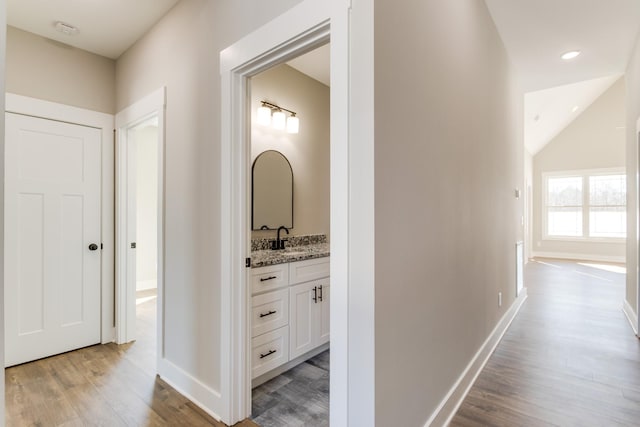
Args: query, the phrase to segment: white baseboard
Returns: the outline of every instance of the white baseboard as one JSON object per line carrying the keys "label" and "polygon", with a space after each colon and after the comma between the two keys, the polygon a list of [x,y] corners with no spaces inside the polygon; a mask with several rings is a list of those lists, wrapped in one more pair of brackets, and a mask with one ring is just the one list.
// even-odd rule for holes
{"label": "white baseboard", "polygon": [[628,320],[636,336],[638,336],[638,316],[634,311],[629,303],[625,298],[622,309]]}
{"label": "white baseboard", "polygon": [[445,426],[449,424],[454,416],[477,378],[518,312],[527,297],[527,288],[525,287],[512,305],[503,316],[473,358],[456,382],[431,416],[426,423],[424,427],[435,426]]}
{"label": "white baseboard", "polygon": [[223,400],[220,393],[200,381],[173,363],[166,359],[161,359],[158,363],[158,375],[168,384],[216,420],[221,422],[221,418],[218,414],[222,408]]}
{"label": "white baseboard", "polygon": [[533,257],[574,260],[591,261],[601,262],[622,263],[626,263],[626,256],[615,256],[592,254],[578,254],[574,253],[552,252],[539,252],[535,251],[531,253]]}

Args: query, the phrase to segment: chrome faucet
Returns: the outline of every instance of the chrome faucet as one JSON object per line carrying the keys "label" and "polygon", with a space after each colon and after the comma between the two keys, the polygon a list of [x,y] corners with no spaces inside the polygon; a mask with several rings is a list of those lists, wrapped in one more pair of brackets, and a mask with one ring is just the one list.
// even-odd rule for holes
{"label": "chrome faucet", "polygon": [[284,244],[284,239],[283,241],[280,237],[280,233],[282,229],[283,230],[288,234],[289,234],[289,230],[284,226],[280,226],[277,230],[277,238],[275,242],[273,242],[272,249],[274,250],[278,250],[285,249]]}

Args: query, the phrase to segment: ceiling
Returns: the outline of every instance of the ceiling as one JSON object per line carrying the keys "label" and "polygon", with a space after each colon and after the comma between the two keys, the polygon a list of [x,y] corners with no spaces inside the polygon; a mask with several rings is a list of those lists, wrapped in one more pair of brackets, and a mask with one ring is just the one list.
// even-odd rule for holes
{"label": "ceiling", "polygon": [[[494,21],[520,79],[525,94],[525,144],[529,152],[535,154],[594,101],[625,71],[628,59],[640,30],[640,0],[485,0]],[[7,0],[7,20],[9,25],[110,58],[116,59],[143,35],[180,0]],[[288,65],[329,86],[329,47],[326,45],[289,62]],[[78,34],[71,36],[56,31],[54,23],[58,21],[78,27]],[[563,61],[559,56],[566,51],[578,49],[583,53],[571,61]]]}
{"label": "ceiling", "polygon": [[[85,0],[7,0],[7,23],[20,29],[113,59],[117,58],[131,46],[180,0],[109,0],[105,1]],[[57,20],[78,28],[77,34],[72,36],[59,32],[54,28]]]}
{"label": "ceiling", "polygon": [[531,154],[536,154],[590,106],[595,100],[615,83],[622,76],[619,74],[561,86],[525,94],[525,145]]}
{"label": "ceiling", "polygon": [[326,44],[286,63],[289,64],[288,65],[326,85],[326,86],[330,86],[330,44]]}
{"label": "ceiling", "polygon": [[[617,80],[625,71],[640,30],[640,0],[485,0],[495,24],[517,72],[525,95],[525,145],[530,154],[536,154]],[[559,58],[564,52],[580,49],[582,55],[568,61]],[[580,108],[573,112],[575,106]]]}

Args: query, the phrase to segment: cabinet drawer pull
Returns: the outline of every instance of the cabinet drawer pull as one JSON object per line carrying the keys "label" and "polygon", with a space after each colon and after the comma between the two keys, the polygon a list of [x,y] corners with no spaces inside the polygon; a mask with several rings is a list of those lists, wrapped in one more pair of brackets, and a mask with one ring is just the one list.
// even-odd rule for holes
{"label": "cabinet drawer pull", "polygon": [[262,359],[271,355],[272,354],[276,353],[276,350],[269,350],[268,352],[264,354],[260,354],[260,359]]}
{"label": "cabinet drawer pull", "polygon": [[314,295],[312,299],[313,299],[314,303],[317,303],[317,287],[314,287],[313,289]]}
{"label": "cabinet drawer pull", "polygon": [[277,276],[269,276],[271,277],[264,278],[260,278],[261,283],[262,282],[272,280],[277,278]]}
{"label": "cabinet drawer pull", "polygon": [[322,302],[323,300],[323,287],[321,284],[318,288],[320,292],[319,295],[318,299]]}
{"label": "cabinet drawer pull", "polygon": [[276,314],[277,312],[278,311],[273,311],[271,310],[267,313],[261,313],[259,317],[261,318],[269,316],[273,314]]}

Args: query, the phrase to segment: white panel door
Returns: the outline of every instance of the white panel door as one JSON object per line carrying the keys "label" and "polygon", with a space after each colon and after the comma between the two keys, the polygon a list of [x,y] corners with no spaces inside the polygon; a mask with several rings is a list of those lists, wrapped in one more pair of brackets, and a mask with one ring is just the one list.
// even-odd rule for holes
{"label": "white panel door", "polygon": [[101,137],[98,129],[10,113],[6,113],[5,230],[5,365],[9,366],[68,351],[100,342],[100,233]]}

